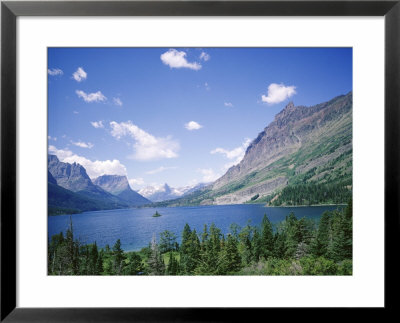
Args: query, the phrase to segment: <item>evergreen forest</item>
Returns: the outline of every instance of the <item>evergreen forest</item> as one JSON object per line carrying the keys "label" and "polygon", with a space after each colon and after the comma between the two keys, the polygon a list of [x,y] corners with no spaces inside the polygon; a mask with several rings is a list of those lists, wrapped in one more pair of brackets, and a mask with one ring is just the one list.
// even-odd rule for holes
{"label": "evergreen forest", "polygon": [[74,235],[72,219],[65,234],[61,232],[51,237],[48,247],[48,275],[55,275],[352,275],[352,204],[351,199],[345,208],[324,212],[318,222],[304,218],[299,219],[292,213],[288,214],[284,221],[273,225],[265,214],[260,226],[252,226],[249,222],[244,228],[232,223],[229,233],[225,235],[213,223],[209,226],[205,225],[202,231],[198,232],[187,224],[183,227],[180,244],[176,235],[169,231],[162,232],[158,238],[154,236],[148,246],[138,251],[126,252],[122,250],[119,238],[112,247],[107,245],[103,248],[99,248],[96,243],[90,244],[81,243]]}

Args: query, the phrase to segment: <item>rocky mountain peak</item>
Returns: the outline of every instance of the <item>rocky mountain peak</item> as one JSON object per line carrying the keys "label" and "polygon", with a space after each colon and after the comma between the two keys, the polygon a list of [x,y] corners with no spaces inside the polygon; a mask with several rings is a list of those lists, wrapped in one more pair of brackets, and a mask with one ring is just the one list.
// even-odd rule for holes
{"label": "rocky mountain peak", "polygon": [[53,155],[49,154],[48,157],[48,164],[54,163],[58,163],[59,161],[58,157],[55,155]]}
{"label": "rocky mountain peak", "polygon": [[166,182],[164,185],[164,192],[169,194],[170,192],[171,194],[171,188]]}
{"label": "rocky mountain peak", "polygon": [[60,162],[56,155],[48,155],[48,170],[51,174],[57,183],[57,185],[61,186],[74,192],[86,189],[86,188],[94,186],[90,179],[86,172],[85,168],[78,163],[69,164],[69,163]]}
{"label": "rocky mountain peak", "polygon": [[305,145],[319,140],[322,134],[327,137],[328,131],[332,131],[341,125],[346,119],[347,121],[345,130],[351,132],[351,124],[352,94],[351,92],[346,95],[341,95],[329,101],[309,107],[303,106],[294,106],[294,102],[289,102],[283,110],[276,115],[274,120],[254,139],[248,147],[244,157],[240,163],[230,168],[225,175],[220,178],[214,183],[213,188],[215,190],[219,189],[231,182],[235,180],[241,180],[253,172],[257,172],[284,157],[292,154],[296,152]]}
{"label": "rocky mountain peak", "polygon": [[126,176],[122,175],[104,175],[97,177],[93,182],[94,184],[99,186],[106,191],[111,193],[114,194],[118,194],[125,190],[131,190],[129,183]]}
{"label": "rocky mountain peak", "polygon": [[286,125],[290,120],[291,119],[297,119],[299,116],[296,115],[299,111],[302,108],[299,106],[295,106],[293,102],[294,101],[290,101],[281,112],[278,113],[275,117],[274,121],[278,126],[282,125]]}
{"label": "rocky mountain peak", "polygon": [[284,109],[285,110],[292,110],[296,107],[295,106],[293,102],[294,101],[290,101],[286,106]]}

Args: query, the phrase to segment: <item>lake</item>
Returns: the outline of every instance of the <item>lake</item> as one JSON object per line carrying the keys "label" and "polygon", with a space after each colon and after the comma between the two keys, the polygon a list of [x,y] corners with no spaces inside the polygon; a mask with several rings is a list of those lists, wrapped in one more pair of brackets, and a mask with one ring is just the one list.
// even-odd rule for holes
{"label": "lake", "polygon": [[[293,212],[298,219],[305,217],[318,221],[324,211],[337,209],[344,206],[280,207],[266,207],[261,204],[243,204],[241,205],[199,206],[191,207],[150,208],[128,209],[123,209],[88,212],[80,214],[53,216],[48,216],[48,232],[49,236],[67,231],[70,216],[72,217],[74,237],[79,239],[82,243],[97,243],[98,247],[103,248],[108,244],[111,248],[117,239],[121,239],[121,246],[125,251],[138,250],[148,245],[155,233],[159,240],[159,233],[168,230],[176,234],[180,243],[181,232],[187,222],[191,229],[201,233],[205,223],[209,227],[213,222],[226,235],[230,230],[230,224],[235,223],[241,227],[246,226],[250,220],[250,225],[260,225],[262,218],[266,213],[272,223],[282,222],[289,213]],[[156,211],[162,215],[159,217],[153,217]]]}

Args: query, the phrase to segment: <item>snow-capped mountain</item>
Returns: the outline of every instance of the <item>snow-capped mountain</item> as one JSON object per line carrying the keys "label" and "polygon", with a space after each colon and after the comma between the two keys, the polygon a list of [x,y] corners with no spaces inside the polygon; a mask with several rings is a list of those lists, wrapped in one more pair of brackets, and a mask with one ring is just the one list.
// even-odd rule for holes
{"label": "snow-capped mountain", "polygon": [[167,200],[175,199],[176,198],[181,197],[194,191],[208,185],[208,183],[203,183],[182,187],[178,188],[174,188],[170,187],[166,182],[164,185],[154,186],[148,186],[139,190],[138,193],[153,202],[159,202]]}

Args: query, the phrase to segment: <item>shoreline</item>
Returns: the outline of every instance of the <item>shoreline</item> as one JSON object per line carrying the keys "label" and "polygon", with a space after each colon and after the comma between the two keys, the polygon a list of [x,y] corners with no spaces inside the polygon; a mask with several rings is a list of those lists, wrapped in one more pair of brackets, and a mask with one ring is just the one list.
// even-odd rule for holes
{"label": "shoreline", "polygon": [[[323,204],[301,205],[295,205],[289,206],[291,205],[279,206],[269,206],[264,204],[266,203],[239,203],[237,204],[220,204],[200,205],[178,206],[167,206],[159,207],[157,208],[168,208],[199,207],[222,206],[248,205],[262,205],[267,208],[294,208],[307,207],[330,206],[346,206],[347,204],[346,203],[332,204]],[[157,207],[132,207],[128,208],[121,208],[111,209],[99,210],[87,211],[76,213],[54,214],[49,214],[47,215],[52,217],[55,216],[71,215],[82,214],[92,212],[101,212],[118,210],[139,209],[156,209]]]}
{"label": "shoreline", "polygon": [[[265,205],[265,207],[276,208],[289,208],[304,207],[308,207],[325,206],[345,206],[348,204],[344,204],[340,203],[341,204],[321,204],[303,205],[299,205],[287,206],[289,205],[283,206],[269,206]],[[262,204],[261,202],[260,204]]]}

